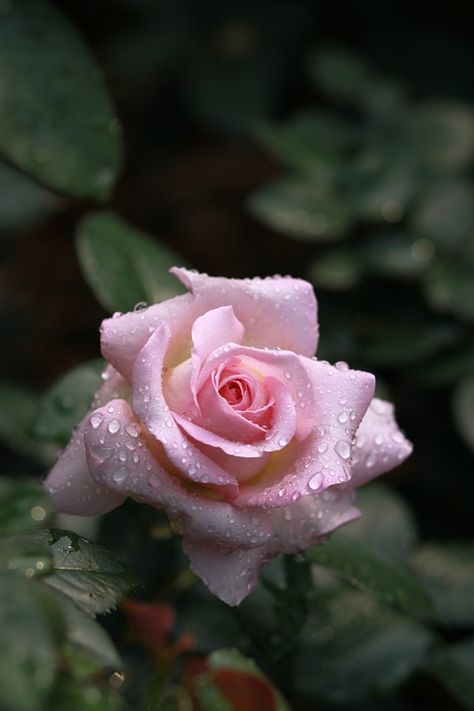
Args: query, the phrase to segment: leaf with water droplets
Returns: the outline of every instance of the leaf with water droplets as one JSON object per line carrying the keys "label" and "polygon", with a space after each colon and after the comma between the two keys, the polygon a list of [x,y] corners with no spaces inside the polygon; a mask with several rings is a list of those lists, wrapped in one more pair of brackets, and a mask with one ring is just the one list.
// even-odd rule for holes
{"label": "leaf with water droplets", "polygon": [[168,272],[171,266],[184,263],[182,259],[166,246],[139,230],[128,225],[113,213],[104,211],[91,214],[80,225],[77,237],[77,247],[79,259],[84,275],[97,298],[104,307],[113,311],[130,311],[137,305],[152,303],[173,297],[184,292],[178,280]]}
{"label": "leaf with water droplets", "polygon": [[56,382],[45,394],[40,401],[38,414],[35,426],[35,431],[38,437],[65,445],[70,439],[73,427],[82,419],[88,410],[94,395],[101,385],[101,379],[100,374],[104,368],[104,361],[97,359],[80,365],[70,371]]}
{"label": "leaf with water droplets", "polygon": [[0,43],[2,50],[0,65],[0,146],[5,155],[24,170],[53,189],[76,197],[91,197],[101,200],[109,198],[119,168],[121,153],[119,125],[116,119],[101,76],[81,39],[67,20],[44,0],[17,0],[0,4]]}
{"label": "leaf with water droplets", "polygon": [[50,499],[40,481],[36,480],[13,480],[5,478],[0,478],[0,535],[12,534],[42,525],[50,514],[52,509]]}
{"label": "leaf with water droplets", "polygon": [[48,584],[68,597],[82,610],[93,616],[112,610],[122,598],[139,586],[139,582],[125,566],[108,551],[82,537],[70,532],[52,529],[41,531],[31,534],[32,538],[48,546],[54,557],[53,570],[46,580]]}
{"label": "leaf with water droplets", "polygon": [[333,194],[324,191],[317,183],[292,178],[278,181],[262,188],[252,195],[249,205],[251,213],[275,230],[304,241],[325,242],[341,238],[346,230],[350,227],[353,219],[348,207],[337,200]]}
{"label": "leaf with water droplets", "polygon": [[0,708],[15,711],[40,711],[53,683],[58,659],[57,648],[63,637],[62,621],[49,590],[35,581],[27,580],[19,576],[0,572]]}
{"label": "leaf with water droplets", "polygon": [[409,570],[394,562],[386,559],[365,545],[342,536],[339,536],[309,550],[306,554],[310,561],[329,568],[356,587],[371,593],[388,604],[420,617],[435,616],[435,612],[430,598]]}

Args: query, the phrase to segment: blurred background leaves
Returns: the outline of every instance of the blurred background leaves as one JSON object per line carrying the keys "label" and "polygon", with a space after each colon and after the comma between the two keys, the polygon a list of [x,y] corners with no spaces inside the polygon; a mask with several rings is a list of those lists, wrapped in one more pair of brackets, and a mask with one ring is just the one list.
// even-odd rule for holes
{"label": "blurred background leaves", "polygon": [[[0,594],[1,598],[0,705],[8,711],[147,709],[221,711],[260,708],[400,710],[472,708],[474,554],[472,539],[474,416],[474,229],[473,186],[474,120],[472,80],[467,68],[473,65],[472,8],[468,0],[455,0],[440,11],[424,2],[271,0],[218,3],[213,0],[107,0],[85,4],[70,0],[0,0],[0,325],[1,329],[0,436],[3,443],[0,488]],[[319,357],[376,371],[380,395],[395,400],[400,423],[415,444],[415,453],[403,467],[359,493],[362,518],[307,555],[276,560],[266,568],[259,587],[238,610],[229,610],[196,581],[163,515],[130,501],[102,519],[83,520],[54,515],[39,483],[85,412],[100,379],[98,325],[103,317],[179,293],[181,287],[166,271],[175,262],[230,277],[288,273],[310,279],[318,295],[322,333]],[[96,621],[91,616],[130,594],[139,597],[156,629],[165,629],[154,652],[136,630],[130,605]],[[74,572],[57,569],[64,557],[74,559]]]}

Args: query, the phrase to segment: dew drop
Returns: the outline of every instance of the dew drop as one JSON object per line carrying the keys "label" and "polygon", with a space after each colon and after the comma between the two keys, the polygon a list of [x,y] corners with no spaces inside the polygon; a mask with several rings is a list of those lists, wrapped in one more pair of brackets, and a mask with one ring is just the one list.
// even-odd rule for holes
{"label": "dew drop", "polygon": [[317,473],[310,479],[308,483],[308,487],[313,491],[318,491],[321,486],[323,482],[324,479],[322,475],[323,474]]}
{"label": "dew drop", "polygon": [[344,460],[348,460],[351,455],[351,446],[347,441],[343,440],[339,440],[334,447],[335,452]]}
{"label": "dew drop", "polygon": [[90,423],[93,428],[96,429],[100,426],[103,421],[104,417],[102,413],[98,412],[95,412],[90,418]]}
{"label": "dew drop", "polygon": [[107,429],[110,434],[115,434],[119,432],[121,427],[120,424],[119,420],[115,419],[114,419],[109,422]]}
{"label": "dew drop", "polygon": [[127,479],[129,475],[129,470],[125,467],[120,467],[119,469],[115,470],[112,476],[113,481],[116,483],[121,483]]}
{"label": "dew drop", "polygon": [[348,421],[349,417],[347,413],[348,412],[341,412],[337,417],[338,422],[342,424],[344,424]]}
{"label": "dew drop", "polygon": [[365,463],[368,468],[370,468],[374,466],[376,462],[377,458],[376,452],[372,451],[366,456]]}
{"label": "dew drop", "polygon": [[125,430],[131,437],[136,438],[138,437],[139,433],[139,427],[134,423],[127,423],[125,426]]}

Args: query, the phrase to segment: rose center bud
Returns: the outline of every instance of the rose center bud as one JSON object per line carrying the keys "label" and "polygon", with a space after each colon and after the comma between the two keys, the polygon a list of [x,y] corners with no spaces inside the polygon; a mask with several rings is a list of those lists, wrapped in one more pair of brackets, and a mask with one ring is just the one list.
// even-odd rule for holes
{"label": "rose center bud", "polygon": [[203,422],[208,429],[224,437],[238,438],[240,442],[252,442],[265,438],[266,431],[271,427],[274,401],[267,391],[263,377],[251,369],[247,369],[245,363],[234,360],[223,364],[214,370],[200,388],[197,397]]}

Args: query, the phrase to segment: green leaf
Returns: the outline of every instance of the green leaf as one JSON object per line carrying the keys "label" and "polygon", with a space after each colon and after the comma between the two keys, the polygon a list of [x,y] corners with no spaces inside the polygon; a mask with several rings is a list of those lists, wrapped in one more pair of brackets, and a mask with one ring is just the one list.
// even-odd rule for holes
{"label": "green leaf", "polygon": [[47,589],[33,581],[29,581],[19,576],[0,572],[0,707],[6,711],[40,711],[44,708],[43,703],[53,683],[57,662],[57,648],[62,637],[61,619]]}
{"label": "green leaf", "polygon": [[[313,708],[318,708],[318,701],[334,704],[348,704],[361,703],[362,708],[370,708],[366,703],[370,698],[386,694],[400,686],[423,662],[432,640],[432,634],[420,625],[386,608],[381,607],[374,599],[361,593],[346,590],[338,593],[333,591],[326,600],[315,600],[314,613],[306,628],[303,640],[291,654],[286,669],[296,691],[312,700]],[[375,708],[386,708],[383,702]]]}
{"label": "green leaf", "polygon": [[343,290],[352,288],[356,286],[362,276],[362,267],[360,259],[353,249],[335,249],[322,256],[316,261],[311,264],[308,276],[315,285],[316,289],[320,288],[336,290]]}
{"label": "green leaf", "polygon": [[108,551],[84,538],[70,532],[53,529],[32,533],[33,540],[37,540],[48,545],[54,557],[53,572],[45,580],[51,587],[67,596],[82,610],[92,616],[109,611],[117,605],[120,600],[138,586],[139,582],[128,569]]}
{"label": "green leaf", "polygon": [[39,404],[39,410],[35,430],[38,437],[57,442],[64,445],[69,441],[74,426],[83,419],[88,410],[94,395],[101,385],[101,379],[100,374],[104,368],[104,360],[93,360],[76,367],[65,375],[52,386],[42,398]]}
{"label": "green leaf", "polygon": [[438,611],[439,620],[448,626],[465,626],[474,624],[474,608],[472,602],[474,598],[474,544],[467,542],[462,543],[426,544],[420,547],[415,551],[410,560],[411,567],[418,575],[421,582],[429,593]]}
{"label": "green leaf", "polygon": [[471,238],[474,231],[474,207],[472,199],[472,184],[466,181],[441,181],[420,201],[413,216],[413,225],[418,235],[432,240],[439,247],[448,252],[452,252],[456,257],[464,245],[470,244]]}
{"label": "green leaf", "polygon": [[[434,255],[434,250],[428,242],[417,242],[407,234],[398,232],[392,233],[379,232],[374,234],[371,240],[365,244],[361,252],[361,258],[367,267],[379,274],[400,278],[416,278],[425,271]],[[425,247],[425,251],[420,259],[417,250],[420,245]]]}
{"label": "green leaf", "polygon": [[18,481],[0,477],[0,535],[11,534],[41,525],[52,512],[51,502],[40,481],[34,480],[22,480]]}
{"label": "green leaf", "polygon": [[54,462],[58,449],[57,444],[38,441],[34,434],[34,425],[38,410],[39,398],[33,393],[23,387],[6,382],[0,382],[0,438],[6,442],[13,449],[19,453],[48,466]]}
{"label": "green leaf", "polygon": [[0,162],[0,230],[12,229],[22,227],[46,215],[54,209],[57,198],[33,181],[5,163]]}
{"label": "green leaf", "polygon": [[288,167],[309,175],[325,179],[324,183],[331,183],[340,168],[340,164],[347,150],[353,145],[355,138],[355,132],[352,124],[342,119],[337,115],[321,112],[308,111],[294,115],[285,124],[263,123],[257,127],[255,134],[257,139],[269,153]]}
{"label": "green leaf", "polygon": [[434,309],[441,312],[450,312],[462,319],[474,320],[474,258],[469,261],[467,259],[463,262],[451,262],[438,260],[424,277],[424,289],[427,299]]}
{"label": "green leaf", "polygon": [[406,135],[412,146],[413,153],[420,165],[429,173],[436,171],[442,173],[459,171],[470,166],[474,155],[474,113],[471,108],[459,103],[444,101],[429,101],[415,106],[410,113],[405,113]]}
{"label": "green leaf", "polygon": [[154,240],[142,232],[128,225],[111,212],[97,212],[87,217],[80,225],[77,237],[77,248],[80,262],[84,275],[97,298],[104,307],[112,311],[130,311],[137,303],[144,302],[152,303],[173,297],[183,291],[177,279],[168,272],[170,267],[181,264],[182,260],[168,248]]}
{"label": "green leaf", "polygon": [[474,638],[471,637],[465,641],[437,650],[427,662],[426,667],[436,679],[444,685],[458,701],[468,709],[474,709],[474,677],[473,673],[474,665]]}
{"label": "green leaf", "polygon": [[319,184],[293,179],[285,179],[264,187],[252,195],[248,204],[251,213],[256,217],[275,230],[304,241],[319,242],[325,242],[341,238],[352,223],[352,216],[347,207],[333,195],[326,193]]}
{"label": "green leaf", "polygon": [[361,543],[340,536],[332,538],[324,544],[315,547],[306,552],[308,559],[312,562],[332,570],[338,575],[356,587],[369,592],[384,602],[397,608],[419,617],[431,616],[435,614],[431,600],[427,594],[410,571],[392,561],[386,560],[377,553]]}
{"label": "green leaf", "polygon": [[460,381],[457,385],[453,394],[453,398],[452,405],[454,418],[460,433],[468,446],[474,449],[474,377],[467,377]]}
{"label": "green leaf", "polygon": [[310,58],[309,63],[310,75],[318,86],[322,88],[330,96],[337,100],[346,102],[375,113],[383,113],[394,112],[401,104],[403,96],[400,88],[394,83],[383,79],[366,64],[360,57],[345,49],[339,48],[327,48],[314,53]]}
{"label": "green leaf", "polygon": [[[390,559],[397,561],[404,561],[410,553],[417,539],[416,523],[413,516],[401,497],[388,487],[382,484],[372,484],[363,488],[358,492],[357,501],[357,508],[361,510],[362,516],[345,527],[345,535],[352,540],[362,543]],[[336,532],[334,538],[342,535]]]}
{"label": "green leaf", "polygon": [[0,61],[0,149],[17,165],[53,189],[77,197],[92,197],[103,201],[109,197],[118,171],[121,151],[118,125],[101,76],[94,64],[83,42],[74,29],[57,11],[44,0],[17,0],[0,4],[0,43],[2,50]]}
{"label": "green leaf", "polygon": [[58,600],[63,612],[66,628],[66,632],[69,643],[82,652],[89,664],[93,664],[94,668],[102,669],[103,667],[118,670],[123,668],[123,663],[109,636],[100,623],[81,610],[66,597],[57,592]]}

